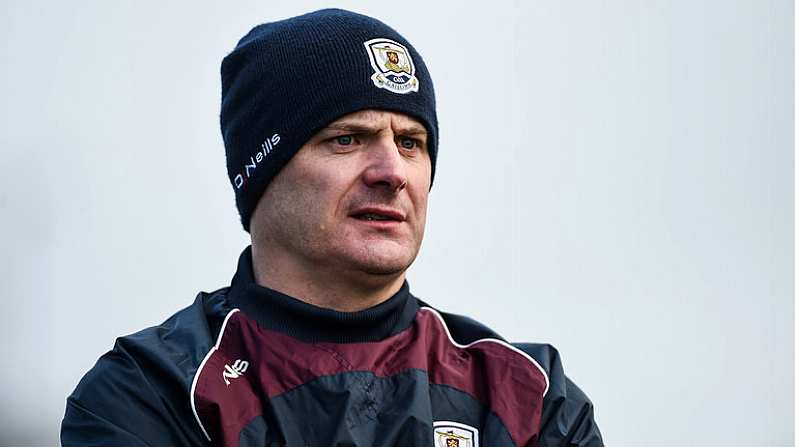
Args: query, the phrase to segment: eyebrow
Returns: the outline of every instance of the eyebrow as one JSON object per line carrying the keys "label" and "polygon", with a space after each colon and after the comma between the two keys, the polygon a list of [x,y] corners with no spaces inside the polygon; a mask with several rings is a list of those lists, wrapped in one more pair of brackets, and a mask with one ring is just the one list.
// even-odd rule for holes
{"label": "eyebrow", "polygon": [[[323,129],[324,131],[337,130],[361,133],[373,133],[379,129],[369,126],[360,124],[340,122],[341,123],[333,123],[327,126]],[[411,125],[397,129],[397,134],[410,135],[427,135],[427,132],[423,126],[419,125]]]}

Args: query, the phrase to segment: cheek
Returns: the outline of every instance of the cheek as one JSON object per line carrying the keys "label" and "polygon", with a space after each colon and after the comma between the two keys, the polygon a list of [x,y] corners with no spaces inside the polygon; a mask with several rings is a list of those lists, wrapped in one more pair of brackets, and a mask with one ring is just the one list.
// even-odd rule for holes
{"label": "cheek", "polygon": [[277,225],[290,227],[295,230],[302,231],[310,231],[312,226],[311,216],[317,216],[318,197],[316,191],[321,190],[319,186],[315,185],[313,179],[305,174],[306,170],[301,168],[299,164],[290,162],[273,181],[266,191],[272,207],[271,211],[272,219],[278,220]]}
{"label": "cheek", "polygon": [[428,200],[428,185],[426,182],[425,184],[419,185],[411,190],[412,203],[414,210],[416,221],[421,233],[424,229],[426,217]]}
{"label": "cheek", "polygon": [[426,164],[417,167],[412,174],[413,180],[410,193],[417,216],[424,225],[430,187],[430,161],[428,160]]}
{"label": "cheek", "polygon": [[297,172],[292,180],[294,189],[293,196],[298,195],[295,205],[305,207],[307,213],[311,212],[315,220],[324,226],[329,221],[333,219],[340,210],[340,204],[344,191],[336,171],[330,166],[320,170],[310,166]]}

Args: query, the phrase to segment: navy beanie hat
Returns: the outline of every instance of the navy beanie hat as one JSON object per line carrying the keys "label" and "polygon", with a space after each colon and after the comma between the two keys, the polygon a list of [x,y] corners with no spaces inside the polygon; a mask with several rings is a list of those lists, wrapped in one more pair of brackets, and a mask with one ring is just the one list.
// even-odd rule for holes
{"label": "navy beanie hat", "polygon": [[249,232],[251,216],[262,194],[270,182],[313,134],[344,115],[365,109],[378,109],[404,113],[420,121],[426,127],[431,164],[431,182],[435,172],[438,137],[434,90],[430,75],[421,57],[406,39],[389,26],[373,18],[339,9],[327,9],[254,27],[224,59],[221,66],[222,83],[221,128],[226,151],[227,169],[244,229]]}

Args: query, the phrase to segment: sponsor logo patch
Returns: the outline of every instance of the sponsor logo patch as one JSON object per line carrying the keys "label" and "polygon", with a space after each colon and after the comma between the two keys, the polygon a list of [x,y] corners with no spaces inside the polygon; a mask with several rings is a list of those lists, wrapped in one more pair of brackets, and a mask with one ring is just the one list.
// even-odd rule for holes
{"label": "sponsor logo patch", "polygon": [[394,93],[402,94],[419,91],[419,81],[415,75],[415,66],[408,50],[405,46],[389,39],[379,38],[364,42],[374,72],[371,79],[376,87],[385,89]]}
{"label": "sponsor logo patch", "polygon": [[249,362],[244,360],[238,359],[233,364],[231,367],[227,364],[224,365],[224,369],[222,373],[222,377],[226,385],[228,386],[231,384],[230,379],[236,379],[242,376],[246,371],[249,365]]}
{"label": "sponsor logo patch", "polygon": [[478,430],[471,426],[460,423],[448,421],[434,421],[434,447],[478,447]]}

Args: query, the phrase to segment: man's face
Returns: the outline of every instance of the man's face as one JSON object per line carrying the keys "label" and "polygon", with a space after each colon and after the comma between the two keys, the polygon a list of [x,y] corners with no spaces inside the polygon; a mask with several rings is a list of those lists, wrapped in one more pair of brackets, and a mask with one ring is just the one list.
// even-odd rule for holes
{"label": "man's face", "polygon": [[423,237],[431,172],[426,131],[420,122],[403,114],[383,111],[366,110],[347,115],[334,122],[311,138],[273,180],[264,193],[252,218],[252,236],[265,242],[265,250],[308,268],[319,268],[379,275],[390,275],[403,273],[416,257]]}

